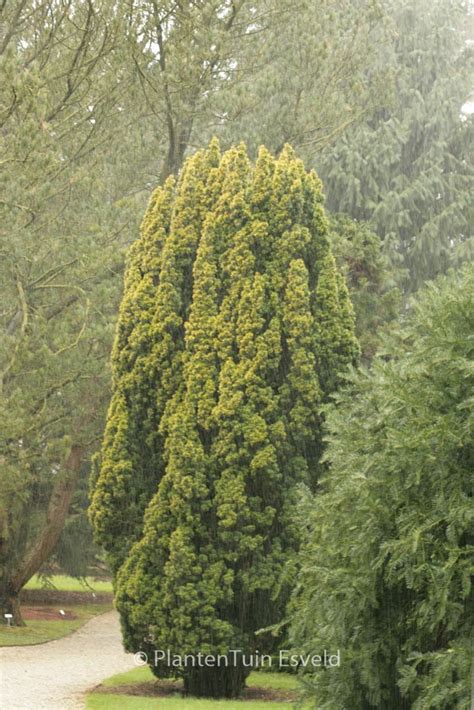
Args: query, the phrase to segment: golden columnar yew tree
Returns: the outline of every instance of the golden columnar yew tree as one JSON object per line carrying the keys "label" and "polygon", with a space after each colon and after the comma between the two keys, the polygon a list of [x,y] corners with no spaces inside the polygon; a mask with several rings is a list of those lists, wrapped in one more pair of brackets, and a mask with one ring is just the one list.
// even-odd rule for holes
{"label": "golden columnar yew tree", "polygon": [[[147,652],[152,662],[154,649],[169,649],[172,654],[225,654],[232,648],[248,653],[271,644],[254,632],[280,620],[288,590],[280,584],[282,567],[299,544],[292,514],[297,484],[315,480],[321,447],[319,406],[338,383],[338,373],[358,356],[353,314],[345,284],[336,269],[328,239],[319,179],[286,147],[277,160],[262,148],[254,167],[242,145],[221,155],[216,141],[186,162],[177,184],[172,177],[153,194],[138,241],[131,248],[113,358],[113,392],[90,512],[98,541],[104,545],[115,575],[116,598],[127,649]],[[241,691],[249,669],[229,658],[228,666],[181,668],[186,690],[196,695],[235,696]],[[177,672],[162,661],[153,669],[159,676]]]}

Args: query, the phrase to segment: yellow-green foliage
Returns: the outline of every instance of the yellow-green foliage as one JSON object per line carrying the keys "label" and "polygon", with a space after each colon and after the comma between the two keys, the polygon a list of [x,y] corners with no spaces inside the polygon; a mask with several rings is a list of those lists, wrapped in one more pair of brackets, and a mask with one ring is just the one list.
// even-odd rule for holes
{"label": "yellow-green foliage", "polygon": [[138,240],[131,251],[115,348],[113,394],[90,512],[97,538],[105,546],[116,575],[117,603],[128,649],[170,648],[174,653],[225,652],[230,648],[255,648],[254,631],[280,619],[287,590],[276,596],[281,569],[298,544],[290,516],[295,485],[314,476],[320,454],[320,404],[338,382],[338,371],[358,357],[353,315],[347,291],[331,254],[318,177],[307,172],[288,146],[276,160],[263,147],[253,167],[242,144],[221,156],[215,142],[188,160],[177,185],[170,181],[155,191]]}

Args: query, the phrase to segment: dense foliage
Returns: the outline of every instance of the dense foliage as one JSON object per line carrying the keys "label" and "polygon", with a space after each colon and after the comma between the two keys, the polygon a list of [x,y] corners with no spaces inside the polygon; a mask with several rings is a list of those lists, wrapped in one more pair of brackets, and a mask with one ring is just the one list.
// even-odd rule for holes
{"label": "dense foliage", "polygon": [[384,240],[386,252],[407,271],[403,282],[405,290],[414,292],[426,281],[473,256],[472,223],[472,194],[474,187],[474,169],[471,147],[474,136],[474,115],[462,114],[462,108],[472,92],[473,48],[472,6],[462,0],[390,0],[383,4],[391,32],[390,40],[378,43],[378,54],[370,69],[383,69],[393,78],[393,96],[363,121],[353,126],[320,156],[317,167],[327,189],[329,209],[344,213],[359,220],[367,220],[374,231]]}
{"label": "dense foliage", "polygon": [[332,250],[339,268],[344,273],[356,316],[356,335],[360,343],[363,362],[369,362],[376,352],[384,328],[398,319],[401,303],[401,292],[398,286],[401,271],[393,266],[383,249],[383,243],[379,236],[372,231],[366,223],[351,219],[345,215],[337,214],[330,217],[330,230]]}
{"label": "dense foliage", "polygon": [[473,382],[474,270],[472,266],[427,288],[415,303],[408,323],[387,345],[383,354],[374,360],[372,372],[357,375],[348,390],[338,397],[328,416],[329,444],[326,457],[329,467],[317,497],[306,496],[301,513],[306,535],[293,607],[293,641],[296,646],[314,654],[319,648],[341,649],[341,666],[309,676],[309,693],[317,710],[345,708],[435,710],[458,710],[469,707],[474,602],[471,581],[474,548],[472,495],[473,443]]}
{"label": "dense foliage", "polygon": [[[113,357],[113,394],[90,512],[99,543],[103,543],[116,576],[116,604],[121,615],[126,647],[130,650],[170,649],[174,654],[225,653],[232,648],[254,651],[256,630],[280,619],[288,590],[279,588],[280,572],[299,542],[291,516],[297,482],[311,483],[317,475],[321,444],[319,406],[337,385],[340,371],[358,355],[353,312],[346,287],[332,256],[318,177],[307,172],[288,146],[276,160],[263,148],[253,168],[242,145],[221,155],[216,142],[187,161],[177,184],[172,178],[154,192],[140,236],[131,249]],[[238,667],[183,670],[186,689],[201,695],[238,695],[248,669]],[[177,672],[164,663],[154,670],[160,674]]]}

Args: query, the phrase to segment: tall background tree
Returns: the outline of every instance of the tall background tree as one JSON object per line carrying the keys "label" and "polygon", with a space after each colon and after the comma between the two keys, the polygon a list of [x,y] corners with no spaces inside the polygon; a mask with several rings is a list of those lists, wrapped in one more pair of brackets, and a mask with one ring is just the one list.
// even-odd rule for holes
{"label": "tall background tree", "polygon": [[314,708],[332,710],[347,707],[387,710],[468,710],[470,702],[474,600],[471,581],[474,560],[472,467],[474,462],[472,396],[473,363],[474,269],[471,264],[458,274],[435,282],[417,299],[408,323],[386,343],[383,354],[374,360],[372,371],[359,373],[348,390],[338,396],[328,418],[327,471],[317,496],[306,496],[301,509],[301,525],[306,531],[293,605],[292,634],[296,649],[312,654],[316,648],[341,649],[341,667],[307,675],[308,696]]}
{"label": "tall background tree", "polygon": [[379,44],[388,41],[384,4],[375,0],[328,0],[318,3],[307,1],[268,0],[260,5],[254,3],[252,30],[258,31],[252,59],[255,71],[242,71],[229,101],[224,93],[217,114],[220,120],[216,127],[218,135],[235,140],[244,135],[254,153],[262,143],[278,153],[287,141],[295,147],[308,164],[317,165],[317,156],[350,126],[359,123],[387,98],[387,71],[376,61]]}
{"label": "tall background tree", "polygon": [[370,68],[376,55],[376,42],[384,37],[383,13],[377,0],[358,2],[328,0],[319,4],[298,0],[297,4],[279,0],[214,0],[203,3],[167,1],[163,2],[135,0],[124,6],[124,48],[130,64],[125,70],[135,86],[136,105],[141,106],[140,121],[147,126],[147,154],[156,164],[158,182],[162,183],[169,174],[177,174],[187,153],[207,143],[216,134],[226,146],[245,138],[253,157],[262,143],[279,152],[287,141],[302,148],[306,158],[327,145],[348,126],[358,121],[382,100],[381,67]]}
{"label": "tall background tree", "polygon": [[343,214],[335,214],[330,217],[330,233],[332,248],[337,264],[345,276],[356,317],[356,335],[361,346],[362,360],[368,364],[377,351],[384,329],[395,323],[399,317],[401,305],[400,269],[393,265],[383,248],[383,244],[378,235],[373,232],[366,223],[354,220]]}
{"label": "tall background tree", "polygon": [[[358,347],[354,334],[354,318],[348,293],[331,251],[318,177],[307,172],[288,146],[276,160],[263,148],[253,168],[242,145],[220,156],[216,142],[208,148],[187,161],[177,184],[171,178],[153,194],[140,237],[131,250],[113,357],[113,390],[97,479],[93,488],[91,515],[98,541],[104,545],[115,573],[116,603],[121,616],[126,648],[133,651],[167,647],[176,654],[225,653],[232,648],[255,651],[257,629],[280,619],[289,589],[279,588],[281,570],[298,545],[298,532],[290,519],[297,482],[315,483],[321,447],[319,406],[338,383],[340,370],[357,359]],[[248,671],[239,661],[226,667],[181,669],[187,692],[207,696],[238,696]],[[164,662],[153,668],[159,676],[177,672]]]}
{"label": "tall background tree", "polygon": [[74,488],[101,425],[101,409],[107,390],[107,363],[114,306],[118,294],[122,232],[133,214],[125,201],[118,212],[117,201],[124,194],[115,190],[106,157],[125,124],[117,103],[121,85],[115,76],[114,52],[117,40],[115,20],[106,2],[7,2],[2,4],[0,54],[2,77],[0,88],[0,214],[0,279],[2,286],[0,357],[1,416],[0,469],[0,606],[14,613],[16,623],[21,623],[17,593],[53,550],[62,528]]}
{"label": "tall background tree", "polygon": [[472,195],[474,188],[474,172],[471,147],[474,135],[474,116],[460,113],[472,91],[473,47],[472,7],[461,0],[422,0],[415,4],[407,0],[390,0],[384,4],[392,36],[392,41],[378,44],[376,61],[395,79],[392,98],[323,152],[318,161],[318,168],[327,189],[329,210],[345,213],[358,220],[366,220],[384,242],[385,249],[394,263],[405,269],[404,290],[414,292],[427,280],[472,257]]}

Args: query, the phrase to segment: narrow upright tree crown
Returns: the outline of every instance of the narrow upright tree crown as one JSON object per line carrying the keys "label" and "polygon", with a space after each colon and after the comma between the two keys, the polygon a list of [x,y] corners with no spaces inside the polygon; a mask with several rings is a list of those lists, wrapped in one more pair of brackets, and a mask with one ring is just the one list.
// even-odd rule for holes
{"label": "narrow upright tree crown", "polygon": [[[358,356],[352,308],[344,281],[337,271],[331,251],[320,183],[314,172],[307,173],[288,145],[276,160],[262,147],[253,166],[243,144],[221,154],[215,141],[187,161],[177,182],[171,177],[153,193],[139,238],[131,249],[113,357],[113,392],[93,493],[90,513],[98,541],[104,545],[115,576],[116,596],[128,650],[170,649],[175,654],[227,653],[230,648],[251,651],[262,646],[254,637],[256,630],[279,620],[288,591],[279,587],[281,569],[299,542],[292,514],[297,483],[315,481],[320,453],[320,404],[337,385],[340,371]],[[203,695],[232,695],[239,691],[246,673],[236,677],[209,667],[199,674],[183,671],[188,688]],[[162,664],[157,673],[177,672]]]}

